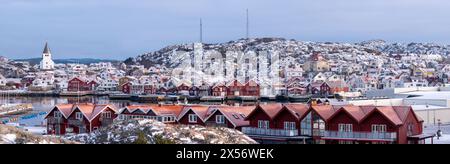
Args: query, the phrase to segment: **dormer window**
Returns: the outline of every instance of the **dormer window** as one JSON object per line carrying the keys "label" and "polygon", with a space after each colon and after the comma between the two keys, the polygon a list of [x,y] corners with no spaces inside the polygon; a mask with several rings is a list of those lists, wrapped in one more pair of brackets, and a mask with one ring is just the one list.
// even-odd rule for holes
{"label": "dormer window", "polygon": [[61,118],[62,116],[61,112],[57,111],[54,112],[54,117],[57,118]]}
{"label": "dormer window", "polygon": [[80,112],[76,112],[75,118],[79,120],[82,120],[83,118],[83,114]]}
{"label": "dormer window", "polygon": [[189,123],[197,123],[197,115],[193,114],[189,114]]}
{"label": "dormer window", "polygon": [[225,123],[225,119],[223,115],[216,115],[216,123],[219,124],[224,124]]}
{"label": "dormer window", "polygon": [[110,119],[111,117],[111,112],[107,111],[108,112],[103,112],[102,114],[102,118]]}

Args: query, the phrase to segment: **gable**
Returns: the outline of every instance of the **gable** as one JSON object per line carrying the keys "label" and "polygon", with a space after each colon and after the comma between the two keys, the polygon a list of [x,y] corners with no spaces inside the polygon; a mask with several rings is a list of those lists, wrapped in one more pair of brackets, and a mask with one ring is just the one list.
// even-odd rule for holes
{"label": "gable", "polygon": [[377,124],[385,124],[393,126],[396,126],[391,120],[386,117],[386,116],[376,109],[375,109],[369,113],[368,114],[360,123],[362,124],[366,123]]}
{"label": "gable", "polygon": [[270,120],[271,119],[269,115],[259,106],[257,106],[245,119],[246,121],[253,120],[255,118],[262,118]]}

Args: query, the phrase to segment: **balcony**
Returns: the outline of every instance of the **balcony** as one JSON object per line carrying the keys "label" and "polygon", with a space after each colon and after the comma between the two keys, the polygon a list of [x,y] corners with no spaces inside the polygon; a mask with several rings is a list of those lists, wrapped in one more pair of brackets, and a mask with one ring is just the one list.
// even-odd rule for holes
{"label": "balcony", "polygon": [[349,132],[329,131],[324,131],[323,136],[324,139],[330,138],[331,139],[342,139],[361,140],[378,140],[389,141],[393,141],[397,140],[397,133],[388,133],[390,132],[382,133],[362,132]]}
{"label": "balcony", "polygon": [[113,119],[111,118],[100,118],[101,125],[103,126],[107,126],[112,124],[113,123]]}
{"label": "balcony", "polygon": [[63,124],[64,123],[64,119],[62,118],[51,117],[47,118],[47,123],[50,124]]}
{"label": "balcony", "polygon": [[242,130],[243,133],[249,135],[256,135],[273,136],[289,137],[293,137],[298,136],[298,130],[293,130],[275,129],[267,129],[259,128],[247,127],[243,127]]}
{"label": "balcony", "polygon": [[84,124],[85,123],[81,120],[77,119],[69,119],[68,122],[69,125],[78,126],[83,126]]}

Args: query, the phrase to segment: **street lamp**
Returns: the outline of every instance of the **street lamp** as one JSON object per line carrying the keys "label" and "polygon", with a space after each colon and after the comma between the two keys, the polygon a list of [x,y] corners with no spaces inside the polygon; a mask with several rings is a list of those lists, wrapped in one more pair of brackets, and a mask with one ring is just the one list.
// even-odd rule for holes
{"label": "street lamp", "polygon": [[440,132],[441,128],[441,121],[442,120],[438,119],[438,129]]}

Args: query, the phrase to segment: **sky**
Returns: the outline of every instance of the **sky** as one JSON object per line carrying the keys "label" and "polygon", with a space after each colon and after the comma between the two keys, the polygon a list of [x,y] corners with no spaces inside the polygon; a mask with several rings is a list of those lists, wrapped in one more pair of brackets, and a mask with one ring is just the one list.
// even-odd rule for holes
{"label": "sky", "polygon": [[245,38],[246,29],[246,8],[250,10],[250,37],[280,37],[305,41],[357,42],[374,39],[381,39],[391,42],[430,42],[444,44],[450,44],[450,1],[445,0],[264,0],[83,0],[0,0],[0,55],[13,59],[34,58],[40,57],[45,43],[48,42],[54,58],[60,59],[75,58],[124,59],[160,49],[170,45],[199,42],[199,19],[203,19],[203,42],[208,43],[218,43]]}

